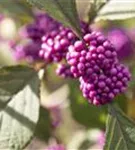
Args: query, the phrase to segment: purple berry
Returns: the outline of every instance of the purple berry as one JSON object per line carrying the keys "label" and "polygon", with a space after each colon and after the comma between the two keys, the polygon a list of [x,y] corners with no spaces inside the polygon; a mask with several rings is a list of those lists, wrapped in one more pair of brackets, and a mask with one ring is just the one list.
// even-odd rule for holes
{"label": "purple berry", "polygon": [[112,68],[110,71],[111,75],[116,75],[117,73],[117,69],[116,68]]}
{"label": "purple berry", "polygon": [[106,84],[104,83],[106,82],[100,81],[98,84],[99,89],[100,88],[104,88]]}

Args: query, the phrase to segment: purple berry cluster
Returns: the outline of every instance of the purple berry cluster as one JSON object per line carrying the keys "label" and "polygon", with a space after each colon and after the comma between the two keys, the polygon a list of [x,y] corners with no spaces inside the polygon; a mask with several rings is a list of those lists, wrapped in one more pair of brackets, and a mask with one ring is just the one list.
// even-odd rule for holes
{"label": "purple berry cluster", "polygon": [[126,90],[127,84],[130,79],[130,75],[128,69],[123,65],[119,63],[116,50],[113,46],[101,33],[97,32],[87,33],[83,38],[83,41],[76,41],[73,46],[72,44],[69,48],[69,50],[66,57],[67,61],[71,67],[70,69],[72,74],[77,78],[79,77],[80,83],[80,88],[83,92],[83,96],[87,98],[89,102],[95,105],[102,105],[112,101],[114,97],[118,94],[123,92]]}
{"label": "purple berry cluster", "polygon": [[109,41],[99,32],[91,32],[93,33],[89,33],[84,36],[84,41],[76,41],[73,46],[72,44],[69,48],[69,50],[66,57],[68,62],[71,66],[71,72],[73,73],[74,77],[87,76],[87,75],[89,76],[92,72],[98,73],[102,70],[102,71],[106,71],[107,69],[111,68],[113,62],[117,62],[117,54],[115,49]]}
{"label": "purple berry cluster", "polygon": [[[68,47],[75,42],[78,38],[73,32],[72,30],[61,25],[57,30],[53,30],[52,32],[49,32],[49,34],[45,34],[42,38],[41,50],[39,52],[39,56],[47,62],[60,62],[64,57],[64,60],[68,51]],[[81,22],[81,28],[84,35],[86,32],[90,32],[90,29],[87,23],[83,22]]]}
{"label": "purple berry cluster", "polygon": [[[120,64],[115,64],[108,72],[107,74],[102,73],[98,74],[95,74],[94,73],[88,78],[86,78],[80,77],[80,89],[82,90],[83,94],[84,97],[88,99],[89,102],[95,105],[102,105],[112,101],[115,96],[121,93],[125,92],[127,85],[127,84],[130,79],[130,75],[128,69],[124,66]],[[93,76],[93,74],[94,75],[94,79]]]}
{"label": "purple berry cluster", "polygon": [[75,40],[76,36],[71,30],[62,26],[60,26],[59,29],[56,30],[51,32],[48,34],[42,37],[41,51],[40,49],[39,54],[39,56],[47,62],[59,62],[64,58],[66,57],[67,49],[68,51],[68,46]]}
{"label": "purple berry cluster", "polygon": [[66,64],[58,64],[58,66],[56,70],[56,74],[59,76],[63,77],[64,78],[74,78],[74,77],[70,70],[70,66]]}
{"label": "purple berry cluster", "polygon": [[[68,47],[72,44],[74,44],[75,41],[78,40],[78,37],[74,34],[72,30],[61,25],[57,30],[54,30],[43,36],[42,39],[41,49],[39,51],[39,57],[45,61],[47,63],[54,63],[58,62],[60,63],[64,58],[65,60],[68,51]],[[57,75],[61,76],[62,77],[69,77],[73,78],[73,76],[70,70],[69,65],[66,65],[60,64],[58,68],[56,70]],[[85,34],[87,32],[91,32],[89,25],[86,23],[81,21],[81,24],[80,22],[82,33]]]}

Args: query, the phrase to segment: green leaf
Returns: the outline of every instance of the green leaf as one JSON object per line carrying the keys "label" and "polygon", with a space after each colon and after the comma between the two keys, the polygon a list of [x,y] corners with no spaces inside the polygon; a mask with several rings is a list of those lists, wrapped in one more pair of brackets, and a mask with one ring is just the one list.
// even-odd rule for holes
{"label": "green leaf", "polygon": [[89,24],[91,24],[97,16],[98,14],[98,13],[107,2],[107,0],[102,0],[104,1],[98,0],[93,0],[95,1],[90,1],[90,8],[88,12],[88,20]]}
{"label": "green leaf", "polygon": [[61,22],[65,25],[72,28],[80,37],[81,35],[80,27],[79,25],[79,21],[77,13],[75,0],[26,0],[30,3],[39,8],[44,10],[57,20]]}
{"label": "green leaf", "polygon": [[51,135],[51,130],[52,130],[51,126],[52,128],[51,124],[51,120],[50,115],[48,110],[42,107],[41,106],[40,111],[39,120],[36,128],[35,135],[36,137],[42,140],[47,141],[48,141]]}
{"label": "green leaf", "polygon": [[[4,104],[1,111],[0,112],[0,149],[9,149],[18,150],[23,149],[26,144],[30,141],[34,133],[35,128],[38,121],[39,113],[39,79],[36,73],[33,69],[26,67],[20,66],[14,67],[5,67],[1,69],[0,70],[0,105]],[[5,105],[5,102],[9,102],[7,103]]]}
{"label": "green leaf", "polygon": [[126,112],[127,114],[128,104],[128,99],[126,95],[125,94],[121,94],[117,96],[116,96],[114,100],[119,106],[125,114]]}
{"label": "green leaf", "polygon": [[135,1],[121,1],[115,0],[111,0],[101,9],[102,10],[98,12],[98,17],[96,18],[97,22],[99,20],[105,19],[103,20],[120,20],[124,19],[131,18],[135,17]]}
{"label": "green leaf", "polygon": [[109,107],[109,112],[110,114],[108,116],[106,134],[106,140],[104,148],[104,150],[131,150],[135,149],[135,123],[126,116],[118,107],[114,105],[114,106],[110,104]]}
{"label": "green leaf", "polygon": [[30,79],[35,76],[36,72],[31,68],[23,66],[13,66],[9,67],[2,67],[0,70],[0,104],[1,102],[0,108],[2,107],[2,103],[5,104],[9,101],[11,100],[12,96],[13,96],[18,92],[24,88],[24,86],[26,86]]}
{"label": "green leaf", "polygon": [[79,85],[76,82],[72,82],[70,85],[70,105],[72,113],[73,116],[76,121],[81,124],[88,128],[94,128],[92,127],[96,128],[97,127],[104,128],[105,120],[106,116],[106,112],[104,108],[104,105],[103,107],[99,107],[89,104],[86,99],[82,96],[82,92],[78,89]]}

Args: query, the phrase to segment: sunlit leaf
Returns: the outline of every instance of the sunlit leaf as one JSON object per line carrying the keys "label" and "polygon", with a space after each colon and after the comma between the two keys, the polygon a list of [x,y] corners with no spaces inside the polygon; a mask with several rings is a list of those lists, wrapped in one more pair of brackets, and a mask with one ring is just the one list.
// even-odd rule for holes
{"label": "sunlit leaf", "polygon": [[102,10],[98,12],[98,18],[97,16],[96,21],[104,19],[105,20],[120,20],[124,19],[131,18],[135,17],[135,1],[131,0],[133,1],[128,0],[130,1],[124,0],[126,1],[121,0],[123,1],[117,0],[111,0],[101,9]]}
{"label": "sunlit leaf", "polygon": [[[0,101],[1,103],[5,104],[9,101],[11,100],[12,96],[13,96],[18,92],[24,88],[24,85],[25,87],[33,75],[35,75],[36,72],[31,68],[23,66],[12,66],[10,67],[2,67],[0,70]],[[0,109],[2,106],[2,104],[1,104]]]}
{"label": "sunlit leaf", "polygon": [[1,69],[0,70],[0,103],[1,107],[0,116],[0,149],[9,149],[18,150],[23,149],[23,148],[31,139],[34,133],[36,125],[38,121],[39,113],[39,79],[36,72],[32,69],[27,67],[17,66],[18,67],[13,66],[15,67],[5,67]]}

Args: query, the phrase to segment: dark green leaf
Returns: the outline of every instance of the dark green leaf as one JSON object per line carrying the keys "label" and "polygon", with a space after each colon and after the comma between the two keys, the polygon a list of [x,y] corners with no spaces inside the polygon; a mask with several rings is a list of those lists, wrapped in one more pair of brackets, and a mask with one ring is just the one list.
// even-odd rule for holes
{"label": "dark green leaf", "polygon": [[90,1],[90,6],[91,6],[88,12],[88,19],[89,17],[88,22],[91,24],[97,16],[98,13],[107,2],[107,0],[102,1],[100,0],[93,0],[95,1]]}
{"label": "dark green leaf", "polygon": [[39,120],[36,128],[35,135],[37,137],[42,140],[47,141],[48,141],[50,136],[51,136],[51,121],[49,113],[46,108],[41,107],[40,110]]}
{"label": "dark green leaf", "polygon": [[33,4],[37,7],[44,10],[57,20],[61,22],[65,25],[71,27],[80,37],[81,33],[79,23],[78,15],[77,14],[75,0],[26,0],[29,2],[32,4]]}
{"label": "dark green leaf", "polygon": [[[36,73],[33,69],[26,67],[18,66],[16,67],[5,67],[1,69],[0,70],[0,105],[4,104],[1,111],[0,112],[0,149],[8,149],[19,150],[23,148],[31,139],[34,133],[35,128],[38,120],[39,112],[39,79]],[[9,102],[7,103],[5,105],[5,102]]]}
{"label": "dark green leaf", "polygon": [[119,106],[122,110],[123,112],[127,113],[128,101],[128,100],[125,94],[121,94],[117,96],[116,97],[114,100]]}
{"label": "dark green leaf", "polygon": [[[7,102],[11,100],[12,96],[13,96],[18,92],[24,88],[24,86],[26,86],[31,78],[35,76],[36,72],[31,68],[23,66],[13,66],[11,67],[4,67],[0,69],[0,101],[1,103],[6,104]],[[1,104],[0,109],[2,106],[2,104]]]}
{"label": "dark green leaf", "polygon": [[131,150],[135,149],[135,123],[131,120],[116,106],[112,104],[112,106],[110,103],[109,108],[109,113],[110,113],[108,117],[107,123],[106,140],[104,148],[104,150]]}

